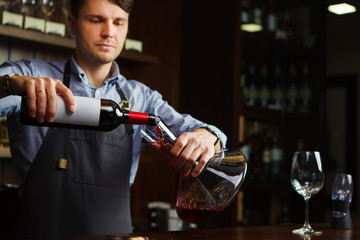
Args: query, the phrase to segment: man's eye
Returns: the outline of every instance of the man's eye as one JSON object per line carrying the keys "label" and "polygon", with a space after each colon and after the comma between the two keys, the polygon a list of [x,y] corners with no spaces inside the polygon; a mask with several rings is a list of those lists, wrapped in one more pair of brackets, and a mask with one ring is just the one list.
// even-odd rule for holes
{"label": "man's eye", "polygon": [[119,22],[115,22],[115,25],[118,26],[124,26],[125,24],[125,22],[121,21]]}
{"label": "man's eye", "polygon": [[90,22],[93,23],[99,23],[101,21],[97,19],[90,19]]}

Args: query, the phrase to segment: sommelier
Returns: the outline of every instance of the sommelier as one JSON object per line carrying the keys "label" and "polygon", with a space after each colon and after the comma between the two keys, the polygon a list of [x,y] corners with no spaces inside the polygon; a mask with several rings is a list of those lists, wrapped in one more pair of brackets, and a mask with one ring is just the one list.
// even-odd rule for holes
{"label": "sommelier", "polygon": [[[161,116],[164,122],[179,136],[170,154],[174,167],[182,175],[198,175],[210,157],[226,145],[226,137],[219,129],[195,119],[189,115],[178,113],[162,98],[161,94],[134,80],[128,80],[122,75],[115,60],[122,50],[127,33],[129,16],[133,6],[132,0],[76,0],[71,2],[71,14],[69,18],[72,33],[76,38],[75,53],[69,61],[49,62],[37,59],[30,59],[14,62],[6,62],[0,66],[0,111],[2,116],[8,116],[8,128],[12,158],[18,164],[23,182],[21,189],[21,195],[23,203],[19,229],[20,237],[29,238],[126,233],[131,233],[129,189],[134,180],[139,162],[141,140],[139,126],[128,127],[123,124],[110,132],[106,132],[61,128],[52,128],[23,125],[19,123],[21,95],[26,95],[29,114],[39,122],[52,122],[56,116],[57,95],[61,95],[69,112],[73,113],[78,110],[73,96],[110,99],[120,104],[123,100],[132,111],[150,113]],[[190,174],[190,170],[197,159],[199,163]]]}

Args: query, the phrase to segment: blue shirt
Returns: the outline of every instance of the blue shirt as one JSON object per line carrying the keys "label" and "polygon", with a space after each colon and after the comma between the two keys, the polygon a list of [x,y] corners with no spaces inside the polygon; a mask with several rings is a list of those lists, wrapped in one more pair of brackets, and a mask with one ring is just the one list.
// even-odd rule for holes
{"label": "blue shirt", "polygon": [[[120,74],[119,66],[114,62],[111,69],[111,77],[107,79],[101,87],[97,89],[89,82],[83,70],[78,66],[73,57],[71,58],[71,68],[72,72],[71,77],[70,88],[75,96],[85,96],[95,98],[111,99],[120,105],[121,98],[116,89],[117,82],[130,103],[131,111],[151,113],[161,117],[173,132],[177,136],[186,131],[192,131],[203,126],[207,126],[218,133],[223,147],[225,147],[227,138],[221,131],[214,126],[206,124],[194,118],[187,114],[181,114],[174,110],[162,97],[160,93],[151,89],[140,82],[133,80],[128,80]],[[12,158],[19,167],[21,177],[24,178],[40,147],[49,128],[29,126],[19,124],[19,117],[21,98],[20,96],[10,96],[0,100],[0,116],[8,116],[8,129]],[[6,62],[0,66],[0,76],[12,73],[35,77],[50,77],[54,79],[58,79],[62,81],[64,69],[66,61],[54,62],[49,62],[37,59],[29,59],[15,62]],[[134,181],[138,167],[141,150],[141,145],[140,126],[134,125],[132,163],[130,181],[131,185]]]}

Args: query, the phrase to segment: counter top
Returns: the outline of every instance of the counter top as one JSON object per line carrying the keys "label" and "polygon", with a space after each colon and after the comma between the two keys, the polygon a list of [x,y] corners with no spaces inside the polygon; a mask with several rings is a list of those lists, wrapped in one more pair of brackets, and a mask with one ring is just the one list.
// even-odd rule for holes
{"label": "counter top", "polygon": [[217,229],[199,229],[187,231],[167,232],[157,232],[141,233],[128,236],[119,237],[113,236],[94,236],[82,237],[62,238],[62,240],[114,240],[131,239],[168,240],[223,240],[245,240],[249,239],[264,240],[277,240],[281,239],[288,240],[346,240],[360,239],[360,223],[358,224],[354,224],[354,228],[351,230],[331,229],[329,224],[312,224],[312,227],[316,230],[320,230],[324,233],[318,236],[312,235],[308,235],[304,236],[296,235],[291,232],[294,229],[300,228],[302,224],[292,225],[270,226],[242,227]]}

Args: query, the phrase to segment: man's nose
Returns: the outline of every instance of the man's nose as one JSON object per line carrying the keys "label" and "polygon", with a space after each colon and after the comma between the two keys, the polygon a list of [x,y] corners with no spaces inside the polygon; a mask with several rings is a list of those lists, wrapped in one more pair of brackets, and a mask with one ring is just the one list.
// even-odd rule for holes
{"label": "man's nose", "polygon": [[106,38],[110,38],[114,37],[114,33],[115,29],[113,24],[109,22],[106,22],[103,26],[102,33],[102,37]]}

